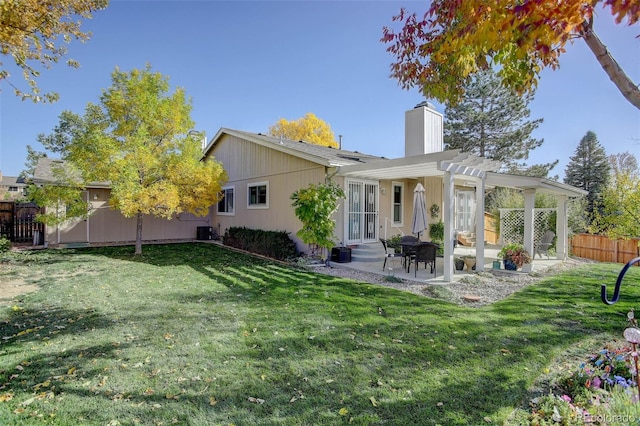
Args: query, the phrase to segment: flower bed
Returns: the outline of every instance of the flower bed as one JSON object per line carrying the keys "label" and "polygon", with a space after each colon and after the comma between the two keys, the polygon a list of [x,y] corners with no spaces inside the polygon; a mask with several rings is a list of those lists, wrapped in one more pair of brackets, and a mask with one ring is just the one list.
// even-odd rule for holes
{"label": "flower bed", "polygon": [[555,383],[554,390],[547,395],[530,400],[530,411],[526,419],[526,424],[535,425],[601,425],[640,424],[640,409],[632,349],[630,344],[616,344],[612,343],[604,346],[601,350],[592,354],[571,373],[562,377]]}

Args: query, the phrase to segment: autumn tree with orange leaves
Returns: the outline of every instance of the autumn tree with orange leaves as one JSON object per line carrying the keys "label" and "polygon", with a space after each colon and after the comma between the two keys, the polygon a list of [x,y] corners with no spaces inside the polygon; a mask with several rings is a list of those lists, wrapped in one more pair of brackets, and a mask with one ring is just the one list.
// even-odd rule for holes
{"label": "autumn tree with orange leaves", "polygon": [[392,19],[403,27],[398,31],[385,26],[382,41],[396,60],[391,66],[392,74],[404,89],[418,86],[426,97],[452,104],[459,102],[464,92],[464,87],[474,73],[490,68],[497,68],[503,84],[514,89],[519,93],[531,93],[535,90],[540,72],[545,68],[556,69],[559,65],[559,58],[565,51],[566,44],[578,38],[584,40],[606,73],[622,94],[632,104],[640,110],[640,89],[625,73],[593,30],[596,8],[600,6],[613,15],[617,24],[635,25],[640,17],[640,0],[527,0],[523,1],[507,0],[486,1],[480,0],[434,0],[422,18],[403,9]]}

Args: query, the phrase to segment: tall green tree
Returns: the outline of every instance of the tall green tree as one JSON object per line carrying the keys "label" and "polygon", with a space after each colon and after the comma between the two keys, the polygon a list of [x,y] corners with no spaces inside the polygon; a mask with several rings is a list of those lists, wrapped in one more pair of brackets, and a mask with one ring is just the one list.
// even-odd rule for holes
{"label": "tall green tree", "polygon": [[218,161],[202,161],[201,140],[188,134],[194,125],[190,117],[192,103],[186,99],[184,90],[180,88],[169,94],[169,79],[147,67],[143,70],[134,69],[130,72],[123,72],[116,68],[112,75],[112,86],[103,92],[99,104],[88,103],[83,117],[67,111],[62,114],[60,123],[49,136],[40,135],[39,140],[48,149],[61,154],[62,158],[79,168],[83,182],[109,182],[111,186],[110,206],[126,216],[137,218],[135,254],[141,254],[143,217],[149,215],[170,219],[175,215],[184,211],[203,216],[208,213],[209,207],[217,203],[221,194],[221,186],[226,180],[226,174]]}
{"label": "tall green tree", "polygon": [[587,210],[589,214],[593,213],[595,203],[609,181],[610,169],[610,164],[605,150],[600,143],[595,133],[589,130],[579,143],[574,153],[565,169],[565,175],[564,182],[587,191]]}
{"label": "tall green tree", "polygon": [[612,165],[611,177],[607,186],[603,189],[602,194],[592,225],[591,231],[597,233],[604,233],[613,238],[630,238],[640,236],[640,172],[636,158],[631,154],[627,152],[610,156],[609,159]]}
{"label": "tall green tree", "polygon": [[[20,88],[17,83],[10,82],[10,73],[0,60],[0,82],[4,81],[12,86],[16,95],[34,102],[54,102],[60,97],[55,92],[41,93],[36,80],[40,75],[42,69],[47,69],[64,59],[67,53],[67,44],[74,39],[84,42],[90,38],[91,34],[81,30],[81,18],[90,19],[93,12],[105,9],[109,0],[1,0],[0,5],[0,52],[3,56],[10,57],[18,68],[22,70],[23,77],[30,88]],[[80,63],[70,58],[66,58],[66,65],[77,68]]]}
{"label": "tall green tree", "polygon": [[[495,72],[488,70],[475,75],[466,89],[460,103],[447,106],[445,110],[444,139],[447,148],[460,150],[503,162],[507,170],[520,169],[525,167],[517,161],[527,159],[530,151],[542,145],[543,139],[536,139],[531,136],[532,132],[542,123],[542,119],[529,120],[530,112],[527,106],[532,99],[532,95],[520,96],[502,85]],[[555,163],[543,166],[547,172]]]}

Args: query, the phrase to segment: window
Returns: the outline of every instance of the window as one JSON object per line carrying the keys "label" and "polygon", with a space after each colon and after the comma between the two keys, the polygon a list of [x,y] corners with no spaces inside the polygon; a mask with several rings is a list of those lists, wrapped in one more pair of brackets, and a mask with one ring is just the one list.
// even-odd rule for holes
{"label": "window", "polygon": [[18,192],[18,187],[16,186],[9,186],[8,189],[9,192]]}
{"label": "window", "polygon": [[223,187],[222,192],[224,197],[218,202],[218,206],[217,210],[218,214],[223,215],[232,215],[235,213],[234,206],[234,187]]}
{"label": "window", "polygon": [[403,225],[403,193],[404,185],[403,183],[393,182],[392,185],[392,201],[393,223],[394,225],[401,226]]}
{"label": "window", "polygon": [[248,184],[248,200],[247,207],[256,209],[265,208],[269,208],[268,195],[268,182],[256,182],[258,183]]}
{"label": "window", "polygon": [[456,191],[456,202],[455,211],[456,229],[463,231],[472,231],[475,227],[475,193],[472,191],[461,191]]}

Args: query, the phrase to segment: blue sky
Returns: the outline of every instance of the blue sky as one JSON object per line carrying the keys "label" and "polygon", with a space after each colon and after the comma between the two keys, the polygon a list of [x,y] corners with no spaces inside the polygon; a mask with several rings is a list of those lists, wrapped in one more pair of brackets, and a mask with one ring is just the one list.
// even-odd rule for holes
{"label": "blue sky", "polygon": [[[311,112],[330,124],[336,136],[343,135],[343,148],[393,158],[404,156],[404,112],[424,100],[418,90],[403,91],[389,75],[390,56],[380,41],[383,26],[392,25],[391,18],[403,6],[412,11],[425,11],[428,2],[369,1],[134,1],[112,0],[110,6],[82,25],[94,34],[86,44],[71,43],[68,56],[81,62],[81,69],[75,70],[60,64],[44,72],[38,82],[44,91],[58,91],[62,99],[54,104],[36,104],[20,101],[4,83],[0,93],[0,169],[4,175],[17,175],[24,167],[27,145],[43,150],[36,140],[38,133],[51,133],[63,109],[82,114],[87,102],[97,102],[102,91],[111,85],[111,74],[116,66],[125,71],[151,64],[153,70],[169,76],[171,85],[183,87],[192,99],[195,128],[213,136],[220,127],[263,133],[280,118],[297,119]],[[640,158],[640,112],[622,97],[581,40],[577,40],[562,58],[560,70],[543,72],[535,100],[530,104],[531,118],[543,118],[544,122],[533,135],[546,141],[530,155],[529,164],[561,160],[552,173],[563,177],[566,163],[587,131],[594,131],[609,154],[628,151]],[[634,82],[640,81],[640,26],[616,26],[606,13],[600,12],[595,30]],[[20,73],[13,71],[12,83],[23,85]],[[430,99],[441,113],[444,106]]]}

